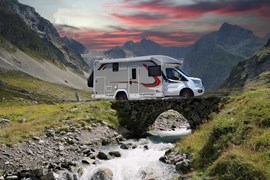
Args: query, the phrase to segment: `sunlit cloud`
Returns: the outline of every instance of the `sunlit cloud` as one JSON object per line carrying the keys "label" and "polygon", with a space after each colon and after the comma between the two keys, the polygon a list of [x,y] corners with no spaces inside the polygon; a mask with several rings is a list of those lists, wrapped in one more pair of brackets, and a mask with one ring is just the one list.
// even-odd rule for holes
{"label": "sunlit cloud", "polygon": [[172,32],[168,33],[155,31],[143,31],[136,29],[124,29],[120,27],[114,27],[115,30],[110,32],[105,32],[87,29],[79,29],[62,26],[57,26],[59,32],[62,36],[66,36],[71,37],[81,42],[91,50],[105,50],[109,48],[116,46],[122,46],[125,42],[130,40],[137,41],[144,38],[148,38],[158,42],[165,46],[184,46],[189,45],[199,38],[202,34],[196,33],[176,32]]}
{"label": "sunlit cloud", "polygon": [[62,36],[69,36],[81,42],[91,50],[100,49],[106,49],[115,46],[120,46],[128,40],[139,41],[143,38],[151,39],[164,46],[184,46],[191,45],[203,35],[218,30],[221,25],[225,22],[236,24],[245,28],[253,30],[255,34],[262,37],[266,34],[270,32],[270,0],[173,0],[103,0],[97,1],[81,0],[77,1],[69,0],[48,1],[42,0],[38,1],[34,0],[19,0],[20,2],[32,5],[54,24],[56,25],[59,32]]}

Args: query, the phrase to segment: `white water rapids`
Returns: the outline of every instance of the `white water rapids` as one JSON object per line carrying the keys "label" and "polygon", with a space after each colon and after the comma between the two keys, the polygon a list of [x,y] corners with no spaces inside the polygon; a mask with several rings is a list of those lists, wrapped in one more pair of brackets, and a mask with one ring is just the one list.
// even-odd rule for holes
{"label": "white water rapids", "polygon": [[[103,147],[101,150],[104,152],[114,151],[118,151],[121,153],[121,157],[108,160],[99,160],[97,164],[93,165],[85,166],[84,172],[80,179],[81,180],[98,180],[101,178],[97,178],[93,175],[101,169],[105,169],[109,171],[112,176],[106,179],[121,180],[143,180],[147,179],[164,180],[169,180],[177,177],[180,175],[175,171],[175,167],[172,165],[165,164],[159,161],[159,158],[164,155],[165,151],[173,147],[175,145],[171,143],[167,143],[170,138],[174,140],[178,139],[182,136],[188,135],[191,131],[185,128],[174,131],[159,132],[154,132],[155,136],[152,136],[145,139],[135,140],[129,140],[122,143],[131,143],[137,146],[135,149],[131,149],[125,150],[120,148],[120,145],[111,146]],[[148,147],[148,151],[145,147],[146,144]],[[161,142],[165,140],[167,142]]]}

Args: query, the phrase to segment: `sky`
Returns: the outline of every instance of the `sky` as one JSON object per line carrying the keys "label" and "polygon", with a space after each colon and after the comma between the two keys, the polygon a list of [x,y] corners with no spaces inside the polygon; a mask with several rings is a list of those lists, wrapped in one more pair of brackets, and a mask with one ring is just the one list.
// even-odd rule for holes
{"label": "sky", "polygon": [[202,36],[213,31],[217,31],[224,22],[235,24],[253,31],[256,36],[263,37],[270,32],[270,0],[19,0],[19,2],[34,7],[39,14],[53,23],[57,29],[61,36],[67,36],[79,41],[87,47],[90,51],[103,50],[109,49],[115,46],[121,46],[127,41],[132,40],[136,42],[144,38],[150,39],[164,46],[173,46],[184,47],[192,44]]}

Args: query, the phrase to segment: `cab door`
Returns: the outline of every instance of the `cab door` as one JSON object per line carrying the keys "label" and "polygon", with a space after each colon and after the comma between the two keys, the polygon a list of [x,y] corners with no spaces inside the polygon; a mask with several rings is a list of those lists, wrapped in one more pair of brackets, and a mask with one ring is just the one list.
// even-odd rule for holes
{"label": "cab door", "polygon": [[166,68],[165,71],[166,78],[164,84],[164,92],[165,96],[179,96],[181,89],[183,89],[185,87],[185,83],[182,81],[181,80],[179,72],[178,72],[173,68]]}

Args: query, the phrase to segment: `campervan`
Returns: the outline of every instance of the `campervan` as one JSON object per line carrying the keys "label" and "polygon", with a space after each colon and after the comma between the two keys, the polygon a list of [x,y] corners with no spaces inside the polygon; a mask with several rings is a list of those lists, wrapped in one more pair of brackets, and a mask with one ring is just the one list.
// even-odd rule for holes
{"label": "campervan", "polygon": [[134,100],[158,98],[177,97],[190,98],[190,97],[203,95],[204,89],[201,79],[193,77],[191,77],[180,68],[182,64],[181,62],[171,57],[159,55],[153,55],[151,56],[146,56],[125,58],[113,59],[95,60],[93,66],[93,71],[88,80],[88,86],[93,88],[93,98],[98,99]]}

